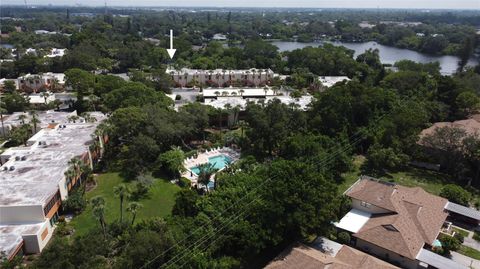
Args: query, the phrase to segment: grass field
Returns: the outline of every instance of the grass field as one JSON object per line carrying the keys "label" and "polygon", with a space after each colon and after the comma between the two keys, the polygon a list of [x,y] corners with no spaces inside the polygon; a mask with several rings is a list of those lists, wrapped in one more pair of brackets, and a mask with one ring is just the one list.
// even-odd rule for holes
{"label": "grass field", "polygon": [[[442,187],[450,182],[450,177],[447,175],[442,173],[409,167],[407,167],[404,171],[392,173],[388,173],[388,174],[378,178],[386,181],[398,183],[398,184],[411,187],[418,186],[431,193],[438,195],[440,192]],[[356,156],[354,162],[354,169],[350,172],[344,174],[343,177],[345,181],[339,186],[339,190],[343,192],[356,181],[361,174],[361,166],[366,159],[362,156]]]}
{"label": "grass field", "polygon": [[459,253],[477,260],[480,260],[480,251],[477,250],[473,248],[463,245],[461,245],[459,249],[456,251]]}
{"label": "grass field", "polygon": [[[139,202],[144,206],[139,211],[137,215],[137,220],[156,216],[160,216],[164,217],[169,215],[174,204],[174,194],[179,191],[180,187],[162,179],[157,179],[150,188],[148,195],[144,198],[140,199]],[[89,199],[95,196],[100,195],[104,197],[106,201],[106,219],[107,223],[111,222],[118,219],[120,214],[119,209],[120,203],[119,198],[115,197],[112,189],[119,184],[124,183],[128,185],[134,185],[131,183],[126,183],[118,173],[106,173],[98,176],[97,181],[98,184],[96,188],[86,194],[86,198]],[[84,234],[98,223],[93,217],[91,207],[87,205],[87,209],[78,216],[74,217],[71,223],[74,227],[76,231],[76,235],[80,235]],[[129,219],[131,216],[126,212],[123,216]],[[128,201],[123,204],[128,204]]]}

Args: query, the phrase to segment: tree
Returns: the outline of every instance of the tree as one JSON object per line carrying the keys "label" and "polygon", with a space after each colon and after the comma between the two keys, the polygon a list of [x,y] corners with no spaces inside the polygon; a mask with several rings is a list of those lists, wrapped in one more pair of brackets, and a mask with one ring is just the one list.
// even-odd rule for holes
{"label": "tree", "polygon": [[469,91],[461,93],[456,97],[455,103],[459,111],[460,116],[463,117],[467,117],[473,114],[474,114],[480,110],[480,97],[474,93]]}
{"label": "tree", "polygon": [[102,229],[104,237],[105,240],[107,236],[105,217],[105,207],[106,203],[104,198],[101,196],[96,196],[91,199],[92,209],[93,216],[98,220]]}
{"label": "tree", "polygon": [[78,214],[84,210],[86,206],[87,203],[85,199],[81,192],[77,191],[76,191],[72,193],[71,193],[66,200],[62,203],[63,209],[66,213],[67,212],[75,214]]}
{"label": "tree", "polygon": [[199,210],[197,207],[197,202],[199,199],[199,195],[191,189],[183,189],[179,192],[175,194],[175,203],[172,209],[172,214],[177,216],[188,217],[192,217],[196,216]]}
{"label": "tree", "polygon": [[29,113],[31,117],[30,124],[32,124],[34,129],[34,133],[37,133],[37,125],[42,122],[38,119],[38,113],[35,111],[33,110],[29,112]]}
{"label": "tree", "polygon": [[27,124],[25,124],[18,127],[15,127],[10,131],[9,136],[10,140],[16,145],[20,145],[22,144],[26,146],[27,142],[30,137],[32,132],[31,131],[32,127]]}
{"label": "tree", "polygon": [[456,238],[451,236],[445,235],[440,238],[440,242],[442,243],[442,252],[441,254],[445,256],[449,256],[451,251],[455,251],[459,249],[461,245],[460,241]]}
{"label": "tree", "polygon": [[139,209],[140,209],[144,206],[140,203],[136,202],[130,202],[127,206],[126,210],[132,214],[131,226],[132,225],[133,225],[135,221],[135,219]]}
{"label": "tree", "polygon": [[40,96],[44,98],[44,103],[47,104],[47,100],[50,95],[50,93],[46,91],[43,92],[42,93],[41,91]]}
{"label": "tree", "polygon": [[16,91],[16,86],[14,81],[12,80],[6,80],[4,83],[3,87],[6,94],[7,93],[12,93]]}
{"label": "tree", "polygon": [[25,111],[29,106],[30,104],[28,98],[22,95],[17,92],[12,92],[14,93],[7,94],[7,93],[2,96],[3,101],[5,106],[5,109],[10,113],[21,111]]}
{"label": "tree", "polygon": [[126,184],[121,184],[114,187],[113,191],[116,197],[117,196],[120,200],[120,223],[123,223],[123,203],[125,199],[129,197],[130,193],[130,191]]}
{"label": "tree", "polygon": [[[208,186],[211,180],[212,175],[215,174],[215,173],[218,169],[215,168],[214,164],[213,164],[209,162],[207,163],[205,163],[198,166],[199,172],[197,182],[204,185],[205,187],[205,191],[208,192],[209,190]],[[198,184],[197,187],[199,187]]]}
{"label": "tree", "polygon": [[375,144],[368,149],[367,156],[367,160],[365,164],[365,168],[370,171],[382,174],[384,171],[389,170],[391,171],[399,168],[404,167],[408,164],[409,156],[390,147],[384,148],[378,144]]}
{"label": "tree", "polygon": [[470,193],[461,187],[457,185],[451,184],[447,184],[441,189],[440,196],[445,198],[449,200],[451,202],[463,205],[468,207],[471,197]]}
{"label": "tree", "polygon": [[4,114],[7,110],[3,108],[3,104],[0,98],[0,118],[2,131],[2,135],[5,140],[6,136],[4,122],[4,118],[3,116]]}
{"label": "tree", "polygon": [[185,157],[184,153],[180,148],[176,147],[159,155],[158,160],[159,163],[164,170],[170,175],[175,178],[178,178],[180,174],[181,173],[185,171],[185,168],[183,164]]}

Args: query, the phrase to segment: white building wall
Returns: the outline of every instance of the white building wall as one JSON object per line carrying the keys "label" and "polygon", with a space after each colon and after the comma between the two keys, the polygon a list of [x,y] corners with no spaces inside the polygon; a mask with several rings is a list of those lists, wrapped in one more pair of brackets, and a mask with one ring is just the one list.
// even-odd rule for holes
{"label": "white building wall", "polygon": [[352,207],[359,210],[371,213],[372,214],[376,214],[389,213],[390,211],[376,206],[372,204],[368,204],[367,206],[362,205],[362,201],[355,199],[352,198]]}
{"label": "white building wall", "polygon": [[[40,228],[36,234],[26,235],[22,235],[22,237],[24,241],[24,248],[26,253],[29,254],[36,253],[40,253],[47,244],[51,238],[53,234],[53,228],[50,224],[49,220],[45,221],[43,226]],[[45,233],[46,236],[42,239],[42,235]]]}
{"label": "white building wall", "polygon": [[66,179],[65,177],[61,180],[59,181],[58,186],[61,198],[62,201],[66,199],[67,199],[68,195],[68,186],[66,186]]}
{"label": "white building wall", "polygon": [[44,222],[45,218],[42,205],[29,205],[27,206],[0,206],[0,223],[5,224],[16,224],[25,222],[29,223],[36,222]]}

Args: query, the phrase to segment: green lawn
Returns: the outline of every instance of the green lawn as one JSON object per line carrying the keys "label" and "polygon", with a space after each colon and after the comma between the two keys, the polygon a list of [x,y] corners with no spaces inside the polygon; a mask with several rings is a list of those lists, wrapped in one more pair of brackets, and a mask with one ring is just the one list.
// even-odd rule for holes
{"label": "green lawn", "polygon": [[[388,173],[388,174],[379,178],[386,181],[394,182],[404,186],[413,187],[418,186],[431,193],[438,195],[442,187],[446,184],[450,182],[450,177],[445,174],[433,171],[418,169],[411,167],[407,167],[404,171],[392,173]],[[365,159],[363,156],[356,156],[354,162],[354,169],[350,172],[344,174],[343,177],[346,180],[339,186],[339,190],[343,192],[356,181],[361,174],[360,166],[364,163]]]}
{"label": "green lawn", "polygon": [[461,245],[459,249],[456,251],[459,253],[477,260],[480,260],[480,251],[477,250],[473,248],[467,246]]}
{"label": "green lawn", "polygon": [[[174,194],[179,191],[180,187],[162,179],[157,179],[150,188],[148,196],[139,200],[139,202],[144,206],[139,211],[137,215],[137,220],[156,216],[160,216],[164,217],[169,215],[174,204]],[[113,188],[119,184],[124,183],[124,179],[120,177],[118,173],[106,173],[98,176],[97,179],[98,186],[93,190],[86,194],[86,198],[89,199],[97,195],[100,195],[104,197],[106,201],[106,221],[111,222],[119,218],[119,207],[120,203],[118,198],[113,195]],[[87,209],[78,216],[74,217],[71,223],[75,228],[77,235],[82,235],[99,223],[92,217],[91,207],[87,205]],[[130,216],[127,212],[125,217],[130,218]],[[134,185],[131,183],[125,183],[128,185]]]}
{"label": "green lawn", "polygon": [[469,234],[470,233],[464,230],[459,228],[453,227],[453,229],[455,232],[460,234],[464,237],[468,237]]}

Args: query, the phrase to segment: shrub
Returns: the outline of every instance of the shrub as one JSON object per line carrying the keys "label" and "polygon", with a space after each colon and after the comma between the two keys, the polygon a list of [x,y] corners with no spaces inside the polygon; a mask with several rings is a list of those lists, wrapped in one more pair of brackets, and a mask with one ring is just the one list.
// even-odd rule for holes
{"label": "shrub", "polygon": [[178,185],[183,188],[188,187],[190,187],[191,186],[191,182],[188,178],[182,177],[179,180]]}
{"label": "shrub", "polygon": [[441,254],[445,256],[449,256],[450,255],[450,251],[454,251],[458,250],[461,244],[459,240],[457,238],[449,236],[444,236],[440,238],[440,240],[442,244],[442,249]]}
{"label": "shrub", "polygon": [[63,210],[67,213],[79,214],[80,213],[85,209],[87,203],[83,196],[81,192],[78,191],[74,191],[63,203]]}
{"label": "shrub", "polygon": [[349,244],[351,239],[350,235],[346,232],[340,232],[338,235],[337,239],[339,243],[344,244]]}
{"label": "shrub", "polygon": [[480,242],[480,232],[478,231],[474,231],[473,238],[475,240]]}
{"label": "shrub", "polygon": [[440,193],[440,196],[445,198],[449,200],[451,202],[459,204],[466,206],[468,206],[471,198],[471,196],[469,192],[465,190],[461,187],[457,185],[451,184],[446,184],[442,189]]}
{"label": "shrub", "polygon": [[465,242],[464,241],[464,236],[460,233],[459,232],[455,232],[454,238],[455,238],[461,243]]}

